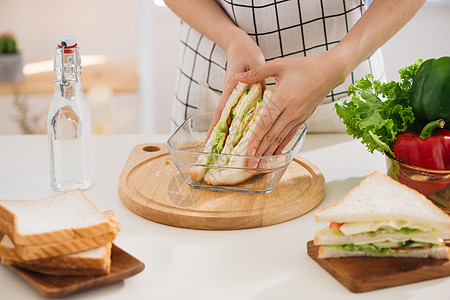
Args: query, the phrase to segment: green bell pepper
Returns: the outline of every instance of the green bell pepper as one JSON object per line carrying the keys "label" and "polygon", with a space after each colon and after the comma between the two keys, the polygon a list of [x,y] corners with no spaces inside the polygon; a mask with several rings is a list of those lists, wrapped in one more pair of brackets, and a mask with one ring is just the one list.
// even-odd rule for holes
{"label": "green bell pepper", "polygon": [[422,63],[414,77],[410,97],[410,103],[417,122],[422,126],[432,121],[439,119],[443,119],[448,123],[450,123],[450,57],[446,56],[436,59],[428,59]]}

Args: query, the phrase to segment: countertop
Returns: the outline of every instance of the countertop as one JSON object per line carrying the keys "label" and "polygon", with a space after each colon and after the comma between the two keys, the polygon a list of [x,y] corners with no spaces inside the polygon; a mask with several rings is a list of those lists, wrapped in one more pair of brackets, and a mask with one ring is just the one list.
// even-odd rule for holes
{"label": "countertop", "polygon": [[[119,175],[132,148],[138,144],[152,142],[166,142],[167,135],[107,135],[94,137],[95,163],[95,183],[84,193],[102,210],[114,209],[121,222],[121,231],[115,241],[118,246],[146,264],[144,271],[124,281],[104,287],[71,295],[64,299],[260,299],[380,299],[424,299],[431,296],[435,299],[449,299],[450,277],[432,280],[360,294],[350,292],[317,264],[307,254],[306,242],[314,238],[315,232],[328,224],[314,222],[314,212],[322,207],[336,202],[366,176],[376,170],[386,173],[384,156],[377,154],[370,154],[361,143],[344,134],[308,134],[299,154],[313,163],[322,170],[326,183],[326,196],[320,205],[310,212],[296,219],[280,224],[261,228],[232,231],[207,231],[184,229],[158,224],[140,217],[129,211],[120,200],[117,189]],[[0,139],[0,199],[37,199],[53,195],[49,182],[47,137],[42,135],[2,135]],[[36,291],[14,272],[5,266],[0,265],[0,299],[43,299]]]}

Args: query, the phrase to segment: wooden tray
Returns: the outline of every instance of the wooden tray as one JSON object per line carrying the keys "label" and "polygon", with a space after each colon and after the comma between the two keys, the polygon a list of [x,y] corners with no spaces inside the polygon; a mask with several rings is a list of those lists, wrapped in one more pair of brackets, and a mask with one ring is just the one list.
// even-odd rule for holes
{"label": "wooden tray", "polygon": [[41,294],[46,297],[55,298],[66,296],[70,294],[95,288],[107,285],[124,280],[142,271],[146,267],[143,263],[120,248],[113,244],[112,249],[112,261],[110,274],[101,276],[55,276],[42,274],[29,271],[9,265],[7,266],[17,273],[37,290]]}
{"label": "wooden tray", "polygon": [[119,178],[119,195],[126,207],[140,216],[159,223],[178,227],[209,230],[225,230],[251,228],[272,225],[287,221],[302,215],[316,207],[322,200],[325,194],[323,174],[317,167],[305,159],[301,158],[294,158],[277,186],[270,194],[255,194],[228,192],[223,192],[191,188],[185,181],[170,158],[166,144],[142,144],[133,148]]}
{"label": "wooden tray", "polygon": [[[382,258],[372,257],[352,257],[321,259],[317,258],[319,246],[314,245],[313,241],[307,243],[307,254],[337,280],[348,289],[355,293],[365,292],[390,287],[402,285],[446,276],[450,276],[450,260],[441,260],[428,258],[424,259],[416,258],[398,258],[386,257]],[[446,241],[448,246],[450,241]]]}

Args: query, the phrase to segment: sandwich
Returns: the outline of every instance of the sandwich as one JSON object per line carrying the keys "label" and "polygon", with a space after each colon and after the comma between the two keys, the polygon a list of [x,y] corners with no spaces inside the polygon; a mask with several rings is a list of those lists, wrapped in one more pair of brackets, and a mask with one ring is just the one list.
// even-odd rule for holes
{"label": "sandwich", "polygon": [[230,96],[223,110],[219,121],[215,126],[204,148],[203,153],[199,157],[197,161],[196,166],[191,168],[190,173],[191,177],[195,182],[199,182],[203,180],[208,184],[213,185],[232,185],[240,183],[248,179],[257,173],[255,170],[246,170],[248,159],[246,156],[250,138],[257,124],[273,93],[272,89],[266,89],[263,96],[261,84],[255,83],[250,86],[247,84],[239,83]]}
{"label": "sandwich", "polygon": [[317,222],[326,222],[330,225],[318,231],[315,236],[314,243],[319,246],[318,258],[333,258],[355,256],[398,257],[410,257],[444,259],[449,259],[449,249],[445,244],[444,239],[450,237],[450,216],[446,214],[420,193],[378,172],[374,172],[363,180],[339,201],[316,212],[315,217]]}

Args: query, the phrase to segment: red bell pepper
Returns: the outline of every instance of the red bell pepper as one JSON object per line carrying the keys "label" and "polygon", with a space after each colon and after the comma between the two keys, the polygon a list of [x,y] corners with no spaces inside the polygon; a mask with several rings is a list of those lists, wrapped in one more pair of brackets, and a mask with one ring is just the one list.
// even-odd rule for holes
{"label": "red bell pepper", "polygon": [[415,166],[435,170],[450,170],[450,130],[444,129],[434,130],[438,127],[444,128],[445,123],[442,119],[428,123],[419,134],[409,130],[399,134],[393,144],[393,150],[396,157],[403,162]]}
{"label": "red bell pepper", "polygon": [[[424,127],[420,134],[409,130],[399,134],[393,144],[393,150],[396,158],[409,165],[434,170],[450,170],[450,130],[442,129],[445,124],[444,120],[440,119],[429,123]],[[411,171],[399,170],[399,181],[417,190],[426,196],[430,196],[436,192],[445,188],[450,185],[449,180],[445,181],[417,181],[410,176],[405,175]],[[441,129],[437,129],[439,126]]]}

